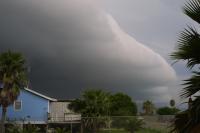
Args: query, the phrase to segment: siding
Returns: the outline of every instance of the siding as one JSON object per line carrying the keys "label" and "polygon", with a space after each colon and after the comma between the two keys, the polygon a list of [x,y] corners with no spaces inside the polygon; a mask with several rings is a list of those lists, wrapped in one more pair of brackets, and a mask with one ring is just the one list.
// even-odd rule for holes
{"label": "siding", "polygon": [[81,119],[81,115],[80,114],[76,114],[70,110],[69,111],[68,104],[69,106],[70,102],[51,102],[50,105],[50,118],[49,122],[64,122],[75,121],[79,121]]}
{"label": "siding", "polygon": [[62,118],[66,117],[63,115],[66,113],[72,113],[68,108],[69,102],[51,102],[50,105],[50,117],[54,119]]}

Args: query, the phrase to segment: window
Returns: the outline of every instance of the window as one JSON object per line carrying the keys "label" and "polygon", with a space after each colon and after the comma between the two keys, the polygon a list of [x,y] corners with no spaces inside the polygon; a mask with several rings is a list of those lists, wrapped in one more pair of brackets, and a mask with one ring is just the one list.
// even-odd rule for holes
{"label": "window", "polygon": [[20,111],[22,108],[22,101],[15,101],[14,104],[14,110],[16,111]]}

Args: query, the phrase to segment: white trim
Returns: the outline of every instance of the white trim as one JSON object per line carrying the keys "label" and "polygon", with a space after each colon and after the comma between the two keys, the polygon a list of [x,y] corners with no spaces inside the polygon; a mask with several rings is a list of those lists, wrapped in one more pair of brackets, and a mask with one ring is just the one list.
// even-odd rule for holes
{"label": "white trim", "polygon": [[25,90],[34,94],[41,97],[46,99],[52,101],[56,102],[57,100],[58,99],[51,98],[42,94],[39,93],[33,90],[26,88],[24,88]]}
{"label": "white trim", "polygon": [[48,100],[48,110],[47,108],[48,112],[49,114],[50,112],[50,107],[49,109],[50,103]]}
{"label": "white trim", "polygon": [[[47,122],[43,121],[31,121],[33,120],[27,121],[28,120],[24,121],[22,121],[18,120],[13,123],[18,124],[47,124]],[[10,123],[10,122],[9,121],[9,123]]]}

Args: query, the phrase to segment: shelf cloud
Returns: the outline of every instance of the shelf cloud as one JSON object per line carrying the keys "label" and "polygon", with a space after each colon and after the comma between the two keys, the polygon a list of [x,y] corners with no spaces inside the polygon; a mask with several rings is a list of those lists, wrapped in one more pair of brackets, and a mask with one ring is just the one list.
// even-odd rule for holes
{"label": "shelf cloud", "polygon": [[53,0],[18,0],[14,1],[6,0],[0,1],[0,14],[1,18],[0,25],[0,51],[11,50],[22,52],[27,58],[31,70],[29,74],[31,86],[33,89],[57,98],[75,98],[79,96],[81,91],[88,88],[102,88],[114,92],[123,92],[127,93],[135,99],[140,100],[149,98],[156,99],[170,98],[170,87],[176,80],[176,74],[172,67],[158,54],[123,31],[113,17],[107,13],[100,7],[98,2],[87,0],[61,0],[57,1]]}

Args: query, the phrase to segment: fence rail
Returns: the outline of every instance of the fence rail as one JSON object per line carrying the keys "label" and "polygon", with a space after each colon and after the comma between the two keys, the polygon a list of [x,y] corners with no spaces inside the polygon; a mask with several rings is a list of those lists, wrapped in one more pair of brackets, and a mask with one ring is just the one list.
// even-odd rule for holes
{"label": "fence rail", "polygon": [[[147,128],[162,129],[166,129],[168,126],[171,120],[173,120],[174,116],[170,115],[164,116],[159,115],[149,116],[112,116],[92,117],[81,117],[80,115],[76,115],[70,116],[69,115],[65,117],[51,117],[46,123],[48,130],[46,130],[50,133],[54,133],[56,128],[60,127],[61,128],[65,127],[67,131],[67,133],[96,133],[97,130],[98,132],[99,133],[110,133],[115,132],[124,133],[128,133],[128,131],[126,132],[128,126],[135,127],[133,119],[134,120],[139,120],[143,122],[142,127]],[[25,122],[24,120],[24,124],[28,124]]]}

